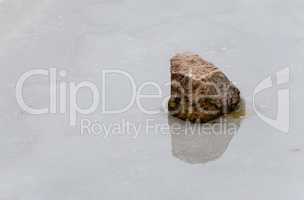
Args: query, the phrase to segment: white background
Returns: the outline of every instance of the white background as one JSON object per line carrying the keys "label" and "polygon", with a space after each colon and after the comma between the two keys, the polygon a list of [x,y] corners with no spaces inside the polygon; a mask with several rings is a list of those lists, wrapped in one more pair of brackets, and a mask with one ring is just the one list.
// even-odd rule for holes
{"label": "white background", "polygon": [[[301,0],[284,1],[280,0],[233,0],[229,1],[209,0],[192,0],[188,1],[174,0],[88,0],[84,1],[74,0],[0,0],[0,190],[0,200],[28,200],[133,199],[205,199],[220,200],[224,199],[271,200],[304,200],[304,166],[304,139],[302,123],[303,102],[304,4]],[[145,81],[154,81],[162,85],[170,81],[169,60],[176,52],[194,51],[221,68],[240,89],[246,102],[246,116],[241,122],[235,135],[222,148],[218,142],[208,144],[197,142],[195,138],[187,142],[177,141],[169,134],[148,136],[143,133],[135,139],[127,135],[109,137],[81,136],[79,127],[69,127],[66,114],[32,116],[22,111],[15,100],[15,86],[22,73],[34,68],[47,69],[51,67],[67,70],[67,77],[64,81],[77,81],[90,80],[99,85],[101,70],[116,68],[128,71],[135,79],[138,85]],[[291,92],[291,109],[290,130],[287,135],[271,127],[257,117],[252,108],[252,97],[255,86],[266,77],[288,66],[291,72],[289,87]],[[28,81],[24,88],[25,99],[31,105],[38,107],[48,106],[48,88],[47,79],[38,78]],[[90,116],[79,116],[78,120],[86,118],[110,125],[124,118],[141,125],[147,117],[134,106],[130,111],[121,115],[104,115],[98,110]],[[199,144],[225,151],[216,159],[204,163],[192,164],[180,158],[188,155],[184,152]],[[109,105],[114,107],[127,103],[128,85],[118,78],[108,88],[113,92],[106,97],[111,99]],[[276,90],[266,92],[259,97],[257,103],[262,112],[271,115],[276,106]],[[152,117],[161,124],[168,124],[167,114],[160,107],[161,99],[155,99],[148,105],[159,106],[160,114]],[[203,147],[200,152],[190,154],[190,160],[205,155]],[[84,105],[88,104],[89,98],[84,92],[79,101]],[[163,95],[167,96],[169,92],[168,87],[163,87]]]}

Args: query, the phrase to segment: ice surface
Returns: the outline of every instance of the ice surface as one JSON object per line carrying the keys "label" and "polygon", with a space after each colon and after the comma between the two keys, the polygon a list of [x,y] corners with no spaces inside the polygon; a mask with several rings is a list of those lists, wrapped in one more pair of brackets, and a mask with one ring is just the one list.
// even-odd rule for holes
{"label": "ice surface", "polygon": [[[304,2],[299,0],[284,1],[270,0],[233,0],[229,1],[209,0],[157,0],[153,1],[141,0],[26,0],[7,0],[0,3],[0,92],[0,200],[21,199],[25,200],[110,199],[195,199],[284,200],[288,199],[303,200],[304,169],[304,139],[302,122],[303,100]],[[163,133],[153,130],[142,132],[135,138],[132,134],[107,137],[80,134],[79,127],[70,128],[66,115],[59,114],[34,116],[22,111],[15,99],[15,86],[22,73],[34,68],[54,68],[67,70],[65,81],[77,81],[89,80],[100,86],[100,70],[105,69],[119,69],[128,71],[136,80],[137,85],[146,81],[154,81],[162,86],[163,97],[169,95],[169,88],[165,85],[169,80],[169,59],[174,53],[192,50],[219,66],[240,89],[247,106],[246,114],[233,136],[220,141],[211,139],[200,143],[195,137],[185,138],[185,143],[168,129]],[[284,86],[291,89],[291,121],[289,133],[283,133],[268,125],[257,116],[252,107],[252,94],[259,82],[286,67],[290,68],[290,83]],[[148,117],[135,106],[123,115],[104,115],[99,110],[90,116],[79,116],[77,126],[83,118],[99,121],[107,127],[123,118],[142,126]],[[24,93],[27,102],[38,107],[43,107],[48,104],[48,81],[36,77],[26,83]],[[130,86],[117,76],[110,85],[111,92],[106,97],[111,100],[110,106],[115,107],[126,104]],[[275,108],[276,90],[259,94],[256,102],[260,108]],[[161,107],[162,99],[155,98],[145,104],[163,111],[151,118],[158,124],[168,125],[168,116]],[[85,92],[80,95],[80,105],[87,106],[90,99]],[[195,145],[206,144],[208,151]],[[207,154],[212,157],[201,158]]]}

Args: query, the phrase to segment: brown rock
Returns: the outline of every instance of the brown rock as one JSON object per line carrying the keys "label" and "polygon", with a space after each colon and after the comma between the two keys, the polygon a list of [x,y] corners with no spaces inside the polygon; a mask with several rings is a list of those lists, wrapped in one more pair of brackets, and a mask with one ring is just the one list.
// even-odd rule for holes
{"label": "brown rock", "polygon": [[172,115],[184,120],[189,120],[195,122],[206,122],[236,109],[240,101],[240,92],[225,75],[224,73],[211,63],[199,57],[199,55],[186,53],[188,54],[178,54],[171,59],[171,97],[168,104],[169,111]]}

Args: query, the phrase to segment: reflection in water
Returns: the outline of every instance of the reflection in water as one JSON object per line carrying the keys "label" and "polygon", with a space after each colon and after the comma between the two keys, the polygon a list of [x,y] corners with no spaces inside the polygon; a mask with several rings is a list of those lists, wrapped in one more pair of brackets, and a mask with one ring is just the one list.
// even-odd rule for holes
{"label": "reflection in water", "polygon": [[218,158],[223,155],[233,137],[239,129],[241,121],[245,113],[245,105],[243,100],[238,111],[235,112],[224,117],[222,117],[212,122],[203,124],[186,122],[171,116],[168,117],[168,121],[170,128],[171,139],[172,147],[172,152],[173,156],[188,163],[194,164],[203,163],[214,160]]}

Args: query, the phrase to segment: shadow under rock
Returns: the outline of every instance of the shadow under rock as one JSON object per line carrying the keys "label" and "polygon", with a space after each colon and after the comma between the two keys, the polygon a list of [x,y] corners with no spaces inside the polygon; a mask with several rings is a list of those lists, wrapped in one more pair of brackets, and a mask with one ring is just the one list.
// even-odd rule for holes
{"label": "shadow under rock", "polygon": [[184,121],[171,116],[168,117],[168,122],[170,129],[172,152],[173,156],[185,162],[192,164],[200,164],[215,160],[221,157],[227,149],[230,142],[239,129],[242,119],[245,114],[245,104],[243,100],[238,110],[232,113],[222,117],[218,118],[218,119],[208,123],[192,123],[188,121]]}

